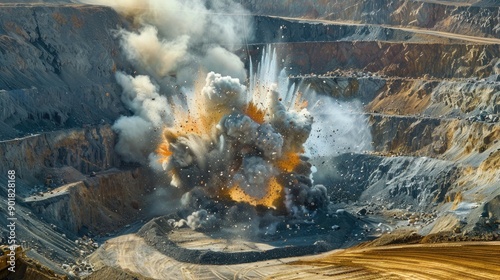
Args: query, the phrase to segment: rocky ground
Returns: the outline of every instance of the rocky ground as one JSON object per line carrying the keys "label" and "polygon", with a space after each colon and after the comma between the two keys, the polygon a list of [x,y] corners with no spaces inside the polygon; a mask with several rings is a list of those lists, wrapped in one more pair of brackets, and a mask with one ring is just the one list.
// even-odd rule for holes
{"label": "rocky ground", "polygon": [[[259,58],[263,44],[273,43],[284,67],[289,68],[293,80],[344,102],[360,100],[364,111],[352,113],[366,116],[370,121],[373,150],[364,153],[344,152],[317,160],[315,181],[325,185],[334,204],[331,211],[343,210],[357,223],[347,231],[340,221],[342,237],[337,230],[308,241],[308,245],[329,238],[339,240],[335,247],[346,247],[381,236],[369,247],[403,243],[427,243],[500,240],[500,49],[499,4],[495,1],[411,1],[407,0],[361,1],[313,1],[309,4],[291,5],[281,1],[255,1],[243,3],[255,14],[256,36],[238,53],[249,66],[247,53]],[[149,218],[166,214],[169,210],[167,206],[152,207],[150,197],[168,199],[162,187],[165,178],[157,178],[145,167],[124,163],[114,150],[117,136],[110,126],[119,116],[130,114],[120,100],[120,90],[112,74],[118,69],[134,71],[122,54],[112,30],[131,23],[110,8],[87,5],[54,3],[31,4],[20,1],[0,1],[0,104],[3,109],[0,115],[0,182],[6,182],[7,170],[14,169],[17,174],[17,236],[29,249],[27,255],[42,264],[60,274],[85,276],[89,279],[119,279],[218,278],[242,276],[249,278],[280,277],[284,279],[342,275],[352,277],[384,277],[398,279],[418,274],[421,279],[430,276],[395,264],[418,260],[429,270],[446,280],[448,271],[461,272],[487,267],[475,276],[487,279],[499,271],[492,265],[498,256],[498,243],[444,245],[446,251],[425,245],[366,249],[358,248],[318,257],[285,258],[297,253],[268,257],[266,261],[218,266],[202,263],[185,263],[181,254],[206,254],[206,244],[242,251],[260,252],[254,261],[272,249],[296,245],[292,243],[253,242],[230,245],[227,237],[214,238],[187,231],[185,240],[172,233],[166,239],[156,238]],[[186,246],[176,257],[170,254],[165,246]],[[382,252],[387,256],[387,266],[374,262]],[[457,255],[457,251],[469,253],[467,266]],[[305,253],[322,252],[323,244],[316,244]],[[6,236],[6,219],[0,222],[2,236]],[[1,199],[0,213],[5,216],[6,200]],[[447,267],[435,267],[441,261],[449,263]],[[6,198],[6,189],[1,187],[0,195]],[[229,252],[220,258],[235,258]],[[144,267],[145,260],[155,265]]]}

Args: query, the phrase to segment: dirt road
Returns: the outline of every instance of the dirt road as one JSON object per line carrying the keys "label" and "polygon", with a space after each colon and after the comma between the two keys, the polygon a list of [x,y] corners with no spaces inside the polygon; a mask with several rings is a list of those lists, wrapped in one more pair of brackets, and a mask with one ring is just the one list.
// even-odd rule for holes
{"label": "dirt road", "polygon": [[[386,25],[382,24],[377,26],[411,32],[418,34],[430,35],[435,36],[452,39],[456,39],[460,40],[467,41],[477,44],[500,44],[500,39],[496,38],[489,38],[458,34],[433,30],[424,29],[415,27],[411,28],[398,26]],[[351,25],[362,26],[373,25],[371,24],[362,24],[353,22],[337,21],[328,20],[320,19],[309,19],[275,16],[270,16],[273,17],[291,21],[295,21],[307,23],[320,23],[336,25]]]}
{"label": "dirt road", "polygon": [[[110,240],[90,258],[100,268],[108,266],[123,269],[156,279],[315,279],[496,279],[500,273],[500,242],[480,242],[392,246],[339,250],[314,256],[279,259],[245,264],[229,265],[200,265],[178,262],[160,253],[148,245],[139,237],[135,235],[126,235]],[[109,277],[112,275],[100,275],[99,277]]]}

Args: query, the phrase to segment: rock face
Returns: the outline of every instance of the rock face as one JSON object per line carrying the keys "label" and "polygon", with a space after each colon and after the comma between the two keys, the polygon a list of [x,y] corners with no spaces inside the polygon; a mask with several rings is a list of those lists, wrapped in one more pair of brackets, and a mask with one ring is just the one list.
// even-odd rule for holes
{"label": "rock face", "polygon": [[[81,255],[73,240],[76,236],[102,234],[112,232],[144,216],[147,208],[145,197],[153,186],[152,177],[148,171],[123,167],[119,158],[114,149],[116,135],[109,125],[78,129],[69,129],[0,142],[0,153],[2,157],[1,174],[6,174],[8,170],[16,170],[16,216],[19,220],[16,231],[17,237],[25,242],[34,251],[52,260],[68,262]],[[6,200],[1,200],[0,214],[8,217]],[[6,220],[0,222],[2,226],[0,236],[7,236]],[[0,188],[0,195],[6,197],[7,193],[6,188]],[[2,175],[2,180],[8,180]],[[123,169],[118,171],[117,166]]]}
{"label": "rock face", "polygon": [[45,180],[43,173],[46,168],[60,168],[66,166],[70,166],[85,174],[95,171],[105,170],[120,165],[120,159],[113,149],[116,141],[116,136],[109,125],[97,127],[91,127],[80,129],[73,129],[29,136],[24,138],[10,140],[0,142],[0,152],[3,156],[3,163],[0,167],[2,173],[4,174],[10,169],[16,170],[20,179],[24,179],[28,180],[32,179]]}
{"label": "rock face", "polygon": [[352,21],[371,24],[384,24],[398,26],[418,27],[462,34],[485,36],[500,38],[500,3],[496,1],[470,1],[476,4],[472,6],[454,1],[437,3],[432,1],[394,0],[384,0],[380,1],[362,0],[309,1],[293,2],[285,0],[276,1],[256,0],[238,1],[253,12],[257,14],[312,18],[322,18],[341,21]]}
{"label": "rock face", "polygon": [[424,76],[438,78],[465,78],[474,77],[485,78],[497,73],[497,63],[499,63],[500,51],[497,45],[436,44],[389,43],[370,41],[361,41],[358,42],[290,43],[276,45],[277,53],[282,55],[281,59],[290,70],[292,75],[304,75],[312,73],[320,75],[339,69],[350,69],[356,71],[374,72],[384,75],[399,77],[423,78]]}
{"label": "rock face", "polygon": [[253,43],[269,43],[274,42],[278,43],[291,42],[315,42],[338,41],[373,41],[377,40],[381,41],[408,42],[424,42],[428,43],[435,42],[462,42],[458,39],[448,39],[435,36],[425,35],[399,29],[374,25],[365,25],[344,23],[318,22],[315,24],[305,23],[296,19],[294,20],[276,17],[260,16],[253,16],[255,36],[249,41]]}
{"label": "rock face", "polygon": [[153,183],[150,179],[148,170],[142,169],[136,169],[127,171],[111,170],[107,171],[94,177],[86,178],[82,181],[65,185],[44,194],[44,196],[35,195],[25,199],[29,207],[38,215],[42,216],[47,221],[59,227],[80,235],[85,235],[91,232],[95,234],[106,234],[135,220],[143,214],[142,209],[145,210],[144,195],[152,189]]}
{"label": "rock face", "polygon": [[317,92],[321,92],[342,100],[354,98],[358,99],[367,105],[366,110],[370,112],[391,115],[450,116],[456,118],[467,118],[473,116],[480,121],[494,121],[500,111],[500,84],[487,79],[479,80],[475,79],[457,80],[441,80],[412,79],[393,77],[383,78],[374,74],[365,72],[354,73],[349,76],[344,76],[337,71],[326,76],[311,76],[294,79],[295,84],[303,81],[310,85]]}
{"label": "rock face", "polygon": [[112,33],[123,24],[121,19],[111,8],[75,5],[52,6],[48,5],[25,5],[3,4],[0,22],[0,61],[0,105],[3,109],[0,115],[0,139],[23,136],[28,133],[106,122],[110,122],[126,111],[119,98],[120,90],[114,80],[114,70],[125,67],[119,54],[119,50]]}
{"label": "rock face", "polygon": [[[16,170],[16,216],[19,220],[16,230],[17,238],[24,241],[36,258],[62,274],[59,264],[51,262],[72,262],[83,253],[73,242],[78,236],[102,234],[112,232],[142,217],[147,206],[141,198],[148,193],[152,186],[150,174],[146,171],[124,166],[115,151],[116,135],[110,125],[121,115],[129,113],[120,100],[121,90],[114,78],[115,69],[130,70],[128,63],[122,57],[113,32],[124,26],[124,21],[112,8],[74,4],[8,4],[4,0],[0,5],[0,92],[0,153],[2,160],[0,167],[2,182],[6,181],[7,170]],[[0,215],[7,217],[7,200],[1,200]],[[6,219],[1,224],[0,236],[7,237]],[[0,196],[7,197],[6,188],[0,188]]]}

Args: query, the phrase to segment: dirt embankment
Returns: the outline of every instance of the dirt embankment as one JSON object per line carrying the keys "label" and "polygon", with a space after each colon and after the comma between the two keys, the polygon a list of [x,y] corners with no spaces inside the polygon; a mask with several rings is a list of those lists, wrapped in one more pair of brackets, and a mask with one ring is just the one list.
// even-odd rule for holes
{"label": "dirt embankment", "polygon": [[[125,280],[132,275],[141,275],[155,279],[496,279],[500,269],[497,264],[500,256],[500,242],[452,243],[440,244],[396,245],[387,246],[355,248],[330,252],[314,256],[295,258],[287,258],[250,263],[217,266],[185,263],[179,262],[162,254],[145,243],[143,239],[135,235],[125,235],[110,241],[94,254],[91,258],[96,265],[97,272],[87,279],[119,279],[117,275],[123,276]],[[145,263],[153,265],[145,267]]]}
{"label": "dirt embankment", "polygon": [[[319,258],[299,261],[291,264],[303,266],[303,271],[289,271],[274,275],[272,279],[289,279],[293,276],[300,279],[306,278],[305,276],[314,277],[314,279],[496,279],[500,272],[498,261],[500,257],[500,242],[484,243],[476,243],[441,244],[437,245],[408,245],[353,249],[343,251]],[[301,276],[297,276],[300,272]]]}

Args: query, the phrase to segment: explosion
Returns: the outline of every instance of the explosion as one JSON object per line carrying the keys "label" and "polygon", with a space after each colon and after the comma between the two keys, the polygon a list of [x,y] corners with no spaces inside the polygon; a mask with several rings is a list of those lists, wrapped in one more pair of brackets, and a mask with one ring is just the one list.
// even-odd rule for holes
{"label": "explosion", "polygon": [[188,226],[194,229],[214,229],[220,226],[227,228],[239,223],[255,225],[257,229],[267,228],[266,233],[286,219],[308,221],[329,204],[326,187],[313,184],[312,173],[321,158],[345,152],[355,152],[369,149],[372,138],[364,116],[351,113],[352,109],[359,111],[361,104],[342,103],[327,96],[316,95],[306,87],[290,82],[285,70],[279,70],[276,52],[269,46],[263,51],[260,64],[254,68],[250,57],[249,76],[243,62],[234,52],[253,35],[250,14],[241,5],[229,0],[214,1],[146,0],[115,1],[87,0],[96,3],[109,5],[133,19],[135,27],[131,30],[120,29],[115,33],[125,56],[140,74],[131,75],[118,71],[116,75],[117,82],[123,89],[122,100],[133,114],[121,117],[112,125],[119,138],[115,148],[124,161],[147,165],[167,177],[172,188],[182,193],[181,204],[172,222],[175,226]]}
{"label": "explosion", "polygon": [[262,206],[290,214],[298,214],[300,207],[303,212],[313,211],[325,205],[325,201],[317,201],[317,191],[312,190],[320,190],[320,200],[326,200],[326,189],[318,186],[312,189],[310,165],[305,157],[301,155],[304,151],[304,144],[312,129],[313,118],[306,108],[307,102],[296,92],[289,93],[274,82],[276,78],[266,78],[276,74],[276,53],[264,51],[263,62],[256,75],[251,76],[249,89],[237,79],[210,72],[206,77],[204,87],[200,90],[193,92],[188,99],[185,109],[180,105],[175,106],[172,124],[164,129],[162,141],[156,151],[159,160],[166,172],[172,176],[172,185],[184,189],[205,188],[210,199],[216,199],[247,203],[254,206]]}

